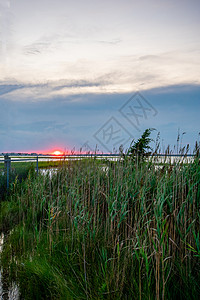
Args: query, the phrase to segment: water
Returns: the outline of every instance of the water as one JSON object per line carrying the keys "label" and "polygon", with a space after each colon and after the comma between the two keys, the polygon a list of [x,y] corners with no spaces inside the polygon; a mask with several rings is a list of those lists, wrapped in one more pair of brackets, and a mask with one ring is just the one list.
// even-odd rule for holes
{"label": "water", "polygon": [[42,168],[44,169],[39,169],[39,173],[43,175],[47,175],[48,174],[51,179],[54,173],[55,174],[56,174],[58,170],[58,168]]}

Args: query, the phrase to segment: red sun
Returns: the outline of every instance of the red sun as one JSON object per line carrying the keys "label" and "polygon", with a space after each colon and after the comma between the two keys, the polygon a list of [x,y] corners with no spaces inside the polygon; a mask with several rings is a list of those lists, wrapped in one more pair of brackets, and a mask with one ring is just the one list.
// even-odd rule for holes
{"label": "red sun", "polygon": [[53,155],[57,155],[58,156],[63,155],[63,152],[62,152],[58,150],[57,150],[53,152]]}

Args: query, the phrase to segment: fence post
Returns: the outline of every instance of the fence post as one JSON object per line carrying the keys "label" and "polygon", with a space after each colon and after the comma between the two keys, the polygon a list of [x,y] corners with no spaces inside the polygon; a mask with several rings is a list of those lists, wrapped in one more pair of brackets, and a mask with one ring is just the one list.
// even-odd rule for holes
{"label": "fence post", "polygon": [[4,157],[4,165],[7,176],[7,192],[9,188],[9,178],[11,163],[11,157],[10,159],[9,155],[6,154]]}
{"label": "fence post", "polygon": [[37,156],[36,166],[37,172],[37,176],[39,172],[38,167],[38,154]]}

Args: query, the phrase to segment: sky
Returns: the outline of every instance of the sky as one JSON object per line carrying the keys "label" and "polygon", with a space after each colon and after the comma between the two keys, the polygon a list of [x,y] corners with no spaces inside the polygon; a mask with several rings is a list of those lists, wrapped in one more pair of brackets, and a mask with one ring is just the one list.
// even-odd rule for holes
{"label": "sky", "polygon": [[122,143],[126,149],[132,140],[138,138],[147,127],[156,128],[155,135],[160,131],[162,151],[169,145],[175,145],[178,132],[186,132],[181,143],[188,143],[193,147],[195,140],[199,139],[200,83],[200,40],[199,36],[200,22],[200,0],[139,0],[82,1],[52,0],[0,0],[0,152],[48,152],[55,148],[68,151],[73,149],[85,151],[96,148],[100,151],[107,152],[116,151]]}

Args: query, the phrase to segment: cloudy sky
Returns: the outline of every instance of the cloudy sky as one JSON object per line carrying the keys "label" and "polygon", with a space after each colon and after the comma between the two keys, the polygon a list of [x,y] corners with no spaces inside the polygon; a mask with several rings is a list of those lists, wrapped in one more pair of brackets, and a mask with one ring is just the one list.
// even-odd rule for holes
{"label": "cloudy sky", "polygon": [[200,0],[194,0],[114,0],[105,1],[89,0],[56,0],[0,0],[0,152],[47,152],[58,148],[63,150],[84,148],[93,149],[96,145],[101,151],[108,152],[118,148],[120,144],[128,146],[133,138],[138,138],[145,128],[153,127],[161,132],[163,149],[169,144],[175,144],[178,130],[185,133],[182,143],[194,144],[200,130],[199,122],[200,100],[200,40],[199,36],[200,20]]}

